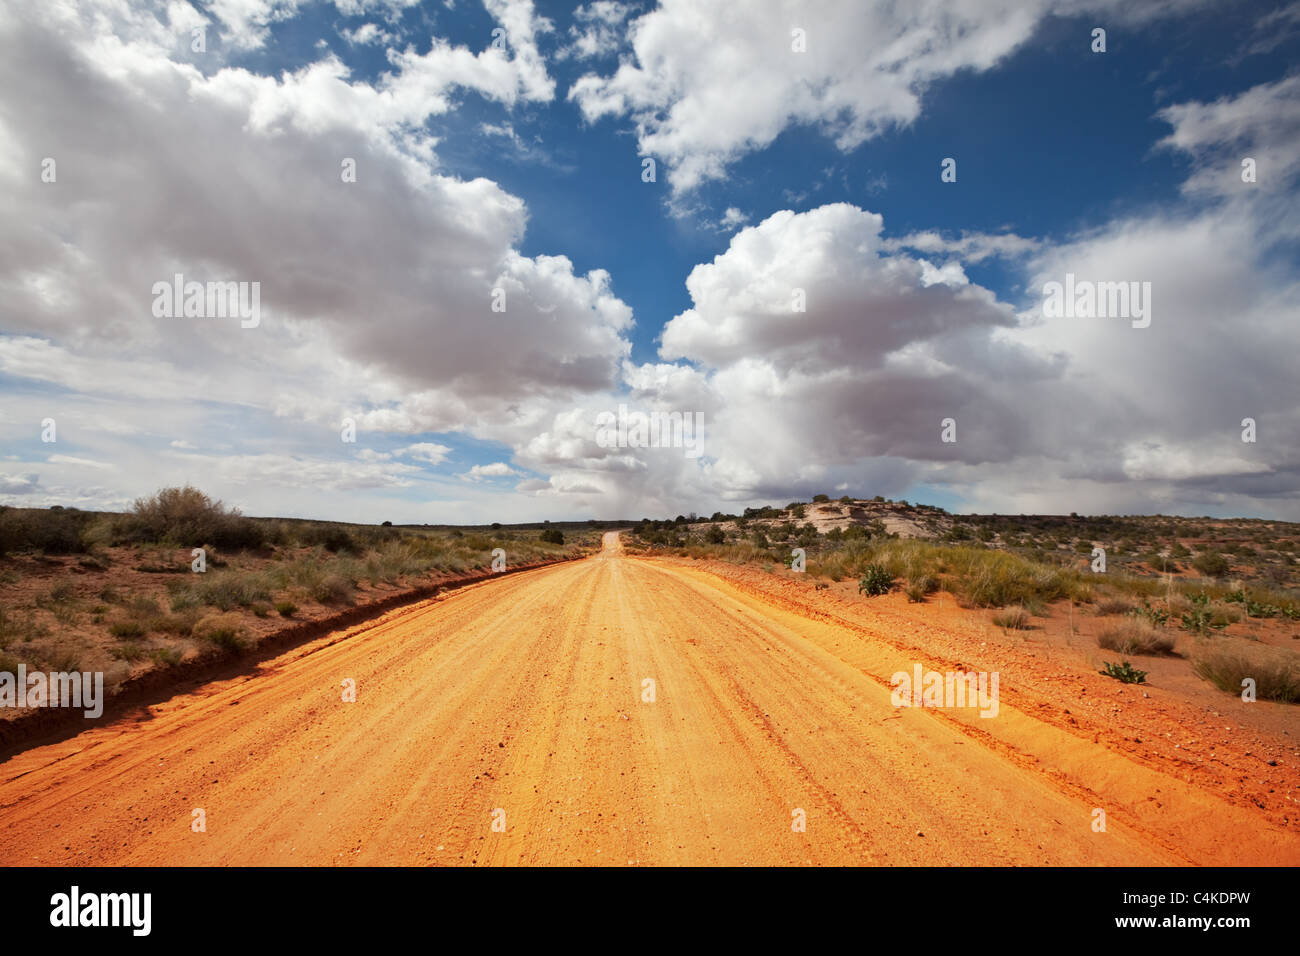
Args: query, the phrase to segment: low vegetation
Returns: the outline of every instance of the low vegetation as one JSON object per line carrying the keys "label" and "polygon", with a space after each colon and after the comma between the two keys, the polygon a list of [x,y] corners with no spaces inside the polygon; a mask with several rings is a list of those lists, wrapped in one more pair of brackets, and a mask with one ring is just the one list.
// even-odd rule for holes
{"label": "low vegetation", "polygon": [[1280,653],[1274,649],[1262,647],[1228,646],[1216,641],[1204,641],[1193,651],[1192,660],[1195,673],[1221,690],[1240,696],[1251,681],[1256,698],[1289,703],[1300,702],[1300,664],[1295,655]]}
{"label": "low vegetation", "polygon": [[1120,664],[1105,662],[1102,669],[1099,673],[1113,678],[1127,684],[1140,684],[1146,682],[1147,672],[1133,668],[1130,662],[1125,661]]}
{"label": "low vegetation", "polygon": [[[856,593],[866,599],[900,589],[910,603],[925,603],[939,590],[951,594],[962,608],[990,610],[989,622],[1008,631],[1027,628],[1033,616],[1049,615],[1052,605],[1068,606],[1073,634],[1078,614],[1108,619],[1096,632],[1099,647],[1134,656],[1172,655],[1178,639],[1212,642],[1234,634],[1256,640],[1259,622],[1300,623],[1300,525],[1265,520],[1130,516],[951,515],[940,508],[877,497],[871,500],[815,495],[810,502],[747,508],[741,513],[637,521],[624,541],[629,548],[753,565],[770,570],[793,567],[794,549],[803,549],[805,571],[820,592],[828,582],[857,582]],[[1289,647],[1277,650],[1283,662],[1300,660]],[[1209,681],[1209,669],[1196,670]],[[1275,681],[1285,694],[1286,680]]]}
{"label": "low vegetation", "polygon": [[1145,655],[1166,654],[1173,651],[1175,644],[1174,638],[1145,618],[1138,616],[1133,616],[1128,619],[1103,629],[1098,636],[1097,642],[1100,647],[1118,652],[1125,655]]}
{"label": "low vegetation", "polygon": [[[143,668],[168,667],[198,656],[242,650],[294,620],[317,620],[360,601],[460,575],[488,571],[496,548],[505,551],[507,567],[581,555],[598,547],[602,528],[596,523],[559,527],[548,524],[487,528],[374,525],[248,517],[192,487],[164,489],[138,500],[127,514],[85,512],[69,508],[28,509],[0,508],[0,670],[12,670],[24,662],[31,668],[71,669],[72,665],[103,670],[110,688]],[[194,568],[194,549],[203,549],[202,573]]]}

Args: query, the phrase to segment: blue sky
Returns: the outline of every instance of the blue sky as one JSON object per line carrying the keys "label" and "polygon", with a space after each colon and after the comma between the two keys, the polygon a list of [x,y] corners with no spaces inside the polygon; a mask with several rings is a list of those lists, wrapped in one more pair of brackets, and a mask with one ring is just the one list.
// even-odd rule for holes
{"label": "blue sky", "polygon": [[[827,492],[909,497],[963,510],[1298,515],[1300,432],[1293,379],[1280,357],[1295,342],[1296,172],[1299,5],[1211,3],[942,4],[906,16],[889,4],[758,3],[738,20],[727,4],[588,4],[271,0],[113,4],[69,0],[49,16],[22,2],[0,20],[0,53],[11,53],[0,101],[0,147],[25,173],[8,184],[0,341],[1,502],[118,508],[161,482],[189,480],[255,513],[427,521],[633,516],[727,509]],[[202,278],[262,280],[267,321],[242,336],[219,324],[142,321],[148,285],[175,270]],[[1041,287],[1069,270],[1102,282],[1153,280],[1162,310],[1150,329],[1042,321]],[[655,449],[607,449],[592,439],[596,415],[619,405],[705,415],[708,450],[697,460]],[[810,307],[798,318],[772,313],[770,302],[808,283]],[[352,154],[361,178],[347,194],[327,171]],[[1260,156],[1259,188],[1243,189],[1234,170],[1244,155]],[[504,318],[482,305],[497,285],[512,297]],[[1238,437],[1246,414],[1268,423],[1249,446]],[[57,452],[39,437],[46,416],[62,423]],[[63,157],[58,183],[38,179],[42,159]],[[939,419],[957,416],[960,439],[939,444]],[[792,26],[807,31],[807,53],[786,49]],[[360,424],[357,443],[338,440],[343,418]],[[957,159],[957,182],[940,182],[943,158]],[[644,155],[656,158],[657,182],[641,182]],[[1090,50],[1095,26],[1106,28],[1106,52]]]}

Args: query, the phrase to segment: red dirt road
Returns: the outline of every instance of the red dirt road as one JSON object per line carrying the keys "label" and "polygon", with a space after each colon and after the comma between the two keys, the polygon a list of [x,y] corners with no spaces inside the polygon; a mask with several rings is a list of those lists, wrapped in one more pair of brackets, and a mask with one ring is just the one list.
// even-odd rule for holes
{"label": "red dirt road", "polygon": [[[254,676],[214,684],[66,741],[29,750],[0,765],[0,862],[7,865],[650,864],[1297,864],[1300,858],[1298,834],[1237,805],[1002,704],[998,716],[892,706],[888,676],[913,664],[893,646],[765,599],[700,570],[624,556],[612,536],[599,556],[474,585],[294,650],[262,665]],[[1094,807],[1107,810],[1106,832],[1093,832]],[[204,811],[206,833],[191,830],[196,807]],[[355,680],[356,702],[342,700],[344,680]]]}

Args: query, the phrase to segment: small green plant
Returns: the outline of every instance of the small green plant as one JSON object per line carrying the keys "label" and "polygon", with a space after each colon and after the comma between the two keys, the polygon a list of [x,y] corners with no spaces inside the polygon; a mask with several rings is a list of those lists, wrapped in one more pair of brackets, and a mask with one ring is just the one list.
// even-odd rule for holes
{"label": "small green plant", "polygon": [[142,637],[145,633],[145,629],[143,625],[136,621],[129,620],[116,622],[110,625],[109,630],[110,634],[115,637],[121,639],[130,639]]}
{"label": "small green plant", "polygon": [[1119,665],[1109,662],[1104,662],[1104,669],[1098,672],[1105,676],[1111,677],[1127,684],[1138,684],[1145,683],[1147,672],[1139,670],[1133,668],[1130,662],[1124,661]]}
{"label": "small green plant", "polygon": [[874,596],[886,594],[893,588],[895,581],[894,577],[882,565],[872,564],[865,567],[860,578],[858,589],[859,593]]}
{"label": "small green plant", "polygon": [[276,603],[275,609],[283,618],[291,618],[298,610],[298,606],[291,601],[281,601]]}
{"label": "small green plant", "polygon": [[1151,606],[1149,602],[1144,601],[1142,607],[1134,609],[1130,612],[1137,618],[1144,619],[1154,627],[1162,627],[1166,625],[1170,617],[1170,612],[1166,609]]}
{"label": "small green plant", "polygon": [[1212,629],[1220,629],[1227,626],[1228,621],[1221,619],[1217,619],[1210,607],[1210,600],[1208,594],[1202,593],[1190,598],[1192,606],[1188,612],[1181,615],[1182,626],[1186,630],[1193,633],[1203,634],[1208,633]]}

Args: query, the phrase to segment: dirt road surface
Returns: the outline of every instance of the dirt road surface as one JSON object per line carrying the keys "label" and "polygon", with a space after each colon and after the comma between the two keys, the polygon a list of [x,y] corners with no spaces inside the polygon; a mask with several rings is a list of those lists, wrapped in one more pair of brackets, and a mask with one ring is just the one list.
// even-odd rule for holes
{"label": "dirt road surface", "polygon": [[[109,865],[572,864],[1294,864],[1300,860],[1295,832],[1267,824],[1244,808],[1002,705],[998,717],[892,706],[888,675],[913,665],[887,645],[766,601],[703,571],[624,555],[611,534],[601,555],[493,580],[402,609],[265,662],[256,674],[213,684],[59,743],[28,750],[0,765],[0,863]],[[1107,810],[1105,833],[1094,830],[1095,809]],[[355,682],[356,702],[343,700],[348,680]]]}

